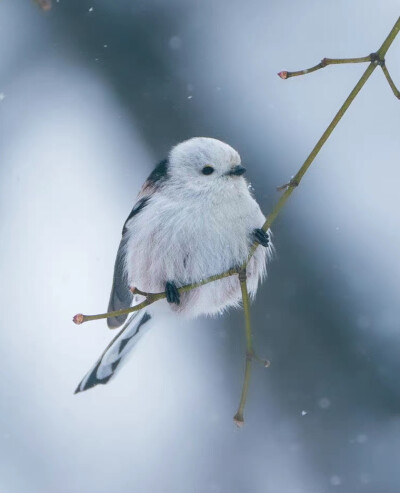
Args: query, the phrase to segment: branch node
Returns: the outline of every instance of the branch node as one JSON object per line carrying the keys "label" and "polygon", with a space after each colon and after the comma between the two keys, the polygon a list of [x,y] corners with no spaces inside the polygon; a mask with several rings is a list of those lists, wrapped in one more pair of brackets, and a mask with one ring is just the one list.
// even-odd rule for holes
{"label": "branch node", "polygon": [[299,186],[299,182],[297,180],[293,179],[292,178],[289,182],[281,186],[277,187],[277,191],[282,192],[280,191],[285,191],[289,188],[295,188]]}
{"label": "branch node", "polygon": [[246,361],[251,361],[255,358],[255,354],[253,350],[249,350],[251,351],[246,351]]}
{"label": "branch node", "polygon": [[246,361],[252,362],[250,361],[255,360],[259,363],[265,368],[268,368],[270,365],[271,364],[269,360],[259,357],[254,351],[252,348],[251,350],[247,351],[246,352]]}
{"label": "branch node", "polygon": [[136,287],[131,287],[130,290],[131,291],[133,295],[139,295],[143,296],[147,298],[149,297],[149,293],[144,292],[139,289]]}
{"label": "branch node", "polygon": [[376,66],[378,65],[382,67],[385,65],[385,59],[380,57],[379,53],[376,52],[369,54],[371,62],[375,64]]}
{"label": "branch node", "polygon": [[239,281],[241,282],[241,283],[246,281],[247,277],[246,268],[242,269],[238,272]]}

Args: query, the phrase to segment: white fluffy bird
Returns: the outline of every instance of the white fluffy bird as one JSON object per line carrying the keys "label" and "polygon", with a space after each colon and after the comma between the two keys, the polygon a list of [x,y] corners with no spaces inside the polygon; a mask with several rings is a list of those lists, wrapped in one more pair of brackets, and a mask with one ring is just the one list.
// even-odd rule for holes
{"label": "white fluffy bird", "polygon": [[[247,284],[250,295],[254,296],[259,282],[264,277],[266,270],[266,260],[273,249],[268,235],[261,228],[266,219],[250,193],[239,154],[232,147],[216,139],[200,137],[182,142],[172,149],[168,158],[160,163],[149,176],[139,194],[138,199],[124,225],[115,264],[114,277],[108,310],[113,311],[126,308],[144,299],[133,295],[130,289],[135,287],[145,292],[166,292],[166,298],[132,315],[79,385],[75,392],[84,391],[98,384],[106,384],[121,365],[122,360],[150,326],[155,313],[170,311],[189,317],[217,314],[230,306],[237,306],[241,299],[240,283],[237,276],[227,277],[180,295],[177,288],[242,265],[247,259],[251,245],[255,240],[264,247],[256,250],[247,267]],[[124,315],[108,319],[108,326],[113,329],[123,324],[128,316]]]}

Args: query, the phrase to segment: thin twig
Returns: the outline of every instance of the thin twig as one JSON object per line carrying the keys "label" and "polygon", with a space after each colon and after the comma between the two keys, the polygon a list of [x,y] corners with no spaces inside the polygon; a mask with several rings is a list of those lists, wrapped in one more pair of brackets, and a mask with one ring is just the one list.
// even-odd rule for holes
{"label": "thin twig", "polygon": [[[137,311],[161,299],[166,298],[166,292],[154,293],[150,293],[142,291],[136,287],[131,289],[134,294],[138,294],[146,297],[146,300],[129,308],[95,315],[84,315],[80,313],[73,317],[73,322],[78,325],[88,321],[103,319],[113,317],[117,317],[121,315],[125,315],[135,311]],[[230,270],[207,278],[196,283],[183,286],[178,289],[179,293],[183,293],[220,279],[238,274],[238,269],[230,269]]]}
{"label": "thin twig", "polygon": [[356,58],[333,59],[327,58],[323,58],[320,63],[308,69],[297,71],[290,72],[288,71],[281,71],[277,75],[283,79],[287,79],[292,77],[304,75],[324,68],[329,65],[338,64],[360,63],[369,62],[372,60],[369,54],[368,56]]}
{"label": "thin twig", "polygon": [[244,425],[244,416],[243,416],[245,404],[246,404],[247,396],[249,385],[251,374],[251,370],[252,358],[246,354],[245,371],[244,379],[240,401],[238,410],[233,419],[235,424],[240,428]]}
{"label": "thin twig", "polygon": [[[381,66],[383,72],[395,96],[400,100],[400,91],[398,90],[391,77],[386,66],[384,58],[384,54],[387,50],[385,51],[381,49],[365,57],[353,58],[337,59],[323,58],[320,63],[310,68],[292,72],[286,71],[281,71],[276,75],[285,80],[289,78],[308,74],[326,67],[326,66],[336,64],[349,64],[371,62]],[[281,191],[289,186],[289,184],[278,187],[278,191]]]}
{"label": "thin twig", "polygon": [[250,305],[246,279],[246,269],[243,269],[239,274],[239,278],[242,295],[243,306],[245,319],[246,350],[245,373],[241,396],[238,410],[233,419],[235,423],[238,427],[242,427],[244,423],[244,419],[243,415],[247,397],[251,373],[251,365],[254,353],[252,343],[251,323],[250,314]]}
{"label": "thin twig", "polygon": [[[291,181],[295,182],[296,186],[288,184],[285,191],[280,198],[278,202],[268,217],[262,228],[265,232],[269,229],[295,188],[300,184],[301,180],[324,144],[331,134],[336,126],[339,122],[350,105],[375,69],[376,65],[371,62],[364,73],[331,122],[299,170]],[[256,247],[253,246],[250,252],[250,257],[254,254]]]}
{"label": "thin twig", "polygon": [[102,319],[106,318],[115,317],[128,314],[135,311],[138,311],[153,303],[158,300],[166,297],[165,293],[158,293],[160,294],[152,295],[148,296],[144,301],[134,306],[116,311],[99,314],[93,315],[76,314],[73,318],[73,322],[78,325],[79,325],[85,322]]}
{"label": "thin twig", "polygon": [[381,66],[383,72],[396,98],[400,99],[400,92],[397,88],[392,79],[385,64]]}

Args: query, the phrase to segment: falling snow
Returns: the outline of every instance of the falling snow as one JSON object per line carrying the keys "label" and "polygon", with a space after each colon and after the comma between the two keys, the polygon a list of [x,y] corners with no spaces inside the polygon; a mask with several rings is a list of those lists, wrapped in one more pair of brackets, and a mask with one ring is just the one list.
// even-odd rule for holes
{"label": "falling snow", "polygon": [[333,486],[340,486],[342,483],[342,481],[340,477],[336,475],[334,475],[330,477],[330,484]]}
{"label": "falling snow", "polygon": [[331,405],[331,404],[330,400],[326,397],[322,397],[318,402],[318,405],[320,409],[328,409]]}
{"label": "falling snow", "polygon": [[177,36],[172,36],[169,41],[169,47],[173,50],[179,50],[181,47],[182,43],[181,39]]}

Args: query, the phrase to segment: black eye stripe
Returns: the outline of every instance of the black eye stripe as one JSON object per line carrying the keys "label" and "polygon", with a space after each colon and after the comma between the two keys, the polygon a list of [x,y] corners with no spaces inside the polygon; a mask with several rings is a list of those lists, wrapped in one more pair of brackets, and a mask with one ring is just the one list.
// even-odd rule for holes
{"label": "black eye stripe", "polygon": [[202,169],[202,173],[205,175],[209,175],[213,173],[214,172],[214,168],[211,166],[206,166]]}

